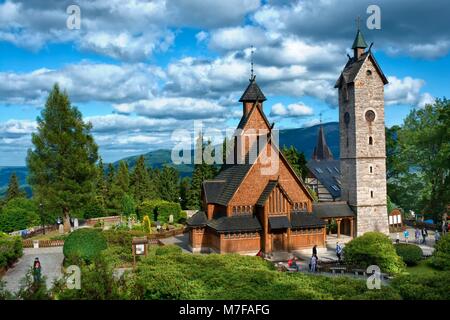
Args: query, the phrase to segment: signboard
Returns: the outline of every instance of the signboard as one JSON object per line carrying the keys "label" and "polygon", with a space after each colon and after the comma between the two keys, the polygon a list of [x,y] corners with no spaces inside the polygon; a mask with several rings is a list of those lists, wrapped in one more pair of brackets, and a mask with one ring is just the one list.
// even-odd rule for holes
{"label": "signboard", "polygon": [[144,255],[145,253],[145,244],[136,244],[135,250],[135,254],[138,255]]}

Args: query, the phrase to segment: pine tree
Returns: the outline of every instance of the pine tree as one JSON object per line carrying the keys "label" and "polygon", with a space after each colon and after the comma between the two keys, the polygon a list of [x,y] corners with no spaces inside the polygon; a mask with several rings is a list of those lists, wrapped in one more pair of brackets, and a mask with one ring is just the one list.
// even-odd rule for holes
{"label": "pine tree", "polygon": [[33,189],[33,193],[44,200],[44,206],[49,210],[53,210],[62,215],[64,220],[64,231],[70,231],[70,214],[80,209],[82,205],[89,202],[95,194],[96,163],[98,159],[97,146],[90,132],[92,127],[91,123],[84,123],[82,115],[77,108],[72,105],[66,92],[61,92],[57,84],[55,85],[49,95],[45,107],[37,119],[38,126],[37,132],[32,134],[32,141],[34,148],[29,150],[27,160],[29,171],[29,181]]}
{"label": "pine tree", "polygon": [[24,192],[21,191],[19,186],[19,182],[17,176],[15,172],[13,172],[10,177],[9,183],[5,199],[6,201],[7,202],[15,198],[21,197],[25,196]]}
{"label": "pine tree", "polygon": [[200,158],[202,163],[197,163],[194,165],[194,169],[192,177],[191,184],[187,198],[187,203],[186,205],[188,209],[193,209],[193,210],[201,208],[201,193],[203,181],[207,180],[212,179],[217,175],[217,167],[213,164],[209,164],[205,163],[203,155],[204,149],[212,143],[209,141],[205,144],[203,141],[203,137],[199,136],[197,140],[196,147],[198,151],[197,156],[198,157],[196,162],[200,162]]}
{"label": "pine tree", "polygon": [[138,159],[135,167],[132,174],[131,181],[131,189],[134,200],[139,204],[143,202],[144,200],[148,199],[152,199],[156,198],[156,194],[155,190],[154,185],[151,184],[149,173],[146,167],[145,162],[144,156],[141,155]]}
{"label": "pine tree", "polygon": [[116,183],[121,190],[125,193],[129,192],[130,183],[130,179],[128,165],[125,161],[120,161],[119,164],[119,168],[116,177]]}
{"label": "pine tree", "polygon": [[180,202],[182,209],[187,209],[188,195],[190,191],[191,182],[191,178],[189,177],[183,177],[185,178],[181,179],[180,186],[180,198],[181,198]]}
{"label": "pine tree", "polygon": [[284,156],[296,173],[297,175],[303,179],[305,179],[308,171],[307,166],[307,161],[305,156],[303,152],[298,152],[296,148],[295,147],[291,145],[289,148],[285,146],[284,145],[281,151]]}
{"label": "pine tree", "polygon": [[106,207],[110,215],[111,214],[120,214],[122,207],[122,201],[124,193],[121,189],[116,183],[116,173],[113,164],[110,163],[108,166],[107,181],[106,180],[107,190]]}
{"label": "pine tree", "polygon": [[170,166],[164,165],[162,169],[157,171],[156,175],[157,179],[157,186],[159,195],[161,199],[173,202],[180,202],[179,196],[180,198],[179,189],[179,174],[177,170]]}

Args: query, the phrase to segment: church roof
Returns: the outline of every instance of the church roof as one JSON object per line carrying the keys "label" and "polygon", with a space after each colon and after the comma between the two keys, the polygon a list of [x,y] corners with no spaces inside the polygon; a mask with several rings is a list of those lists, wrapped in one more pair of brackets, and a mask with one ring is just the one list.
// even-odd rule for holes
{"label": "church roof", "polygon": [[323,126],[321,125],[319,129],[319,132],[316,146],[314,149],[312,159],[317,160],[332,160],[333,156],[331,151],[326,142]]}
{"label": "church roof", "polygon": [[205,226],[207,222],[207,218],[205,212],[201,211],[199,211],[196,213],[186,221],[187,225],[193,227],[200,227]]}
{"label": "church roof", "polygon": [[340,169],[340,160],[325,160],[319,161],[315,160],[311,160],[307,162],[307,166],[311,174],[315,176],[331,195],[334,198],[339,198],[341,195],[341,187],[340,180],[341,176]]}
{"label": "church roof", "polygon": [[318,217],[313,213],[301,212],[295,212],[291,214],[291,227],[294,228],[302,228],[319,227],[323,227],[326,223]]}
{"label": "church roof", "polygon": [[214,191],[215,195],[210,195],[215,199],[215,203],[226,206],[233,196],[235,192],[251,168],[253,164],[236,164],[232,165],[225,165],[223,169],[219,173],[215,180],[225,180],[224,186],[220,191],[218,187]]}
{"label": "church roof", "polygon": [[240,232],[257,231],[262,230],[261,224],[257,218],[251,214],[244,214],[246,215],[226,216],[208,221],[207,226],[219,232]]}
{"label": "church roof", "polygon": [[313,212],[317,217],[322,218],[326,218],[347,217],[355,217],[355,213],[353,211],[347,203],[343,201],[339,201],[337,202],[323,202],[313,203]]}
{"label": "church roof", "polygon": [[352,46],[352,49],[359,48],[367,48],[367,43],[366,43],[364,38],[360,30],[358,29],[355,39]]}
{"label": "church roof", "polygon": [[203,189],[205,197],[206,202],[209,203],[215,203],[217,200],[218,195],[220,195],[225,186],[226,181],[224,180],[208,180],[203,182]]}
{"label": "church roof", "polygon": [[336,82],[334,87],[336,88],[340,87],[343,82],[347,84],[353,83],[359,71],[366,60],[370,57],[372,60],[375,67],[379,73],[381,77],[384,84],[388,84],[388,80],[379,66],[372,52],[369,50],[361,55],[358,59],[354,57],[349,59],[342,72],[340,76]]}
{"label": "church roof", "polygon": [[267,99],[266,98],[259,87],[255,80],[256,76],[253,76],[250,80],[250,82],[240,99],[239,102],[250,101],[264,101]]}
{"label": "church roof", "polygon": [[271,230],[282,229],[290,228],[291,226],[291,224],[287,216],[271,216],[273,217],[268,217],[269,226]]}

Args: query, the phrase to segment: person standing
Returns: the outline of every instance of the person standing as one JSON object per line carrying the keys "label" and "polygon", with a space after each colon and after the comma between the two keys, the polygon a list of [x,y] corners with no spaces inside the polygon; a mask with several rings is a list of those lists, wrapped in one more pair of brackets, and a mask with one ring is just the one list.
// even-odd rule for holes
{"label": "person standing", "polygon": [[312,247],[312,255],[316,255],[317,257],[317,245],[314,245],[313,249]]}
{"label": "person standing", "polygon": [[41,264],[38,257],[36,257],[34,262],[33,265],[33,279],[35,284],[40,282],[41,278]]}
{"label": "person standing", "polygon": [[317,257],[318,256],[314,255],[311,257],[311,261],[310,263],[311,267],[310,271],[315,273],[317,269]]}
{"label": "person standing", "polygon": [[408,243],[409,233],[410,232],[406,229],[404,232],[404,234],[405,242]]}
{"label": "person standing", "polygon": [[435,233],[435,244],[437,244],[440,239],[440,235],[439,230],[436,230]]}
{"label": "person standing", "polygon": [[420,231],[417,227],[415,230],[415,239],[417,244],[421,243],[420,242]]}
{"label": "person standing", "polygon": [[422,234],[423,242],[421,243],[426,244],[426,238],[428,234],[426,229],[424,226],[422,229]]}
{"label": "person standing", "polygon": [[341,260],[342,248],[339,243],[338,241],[336,244],[336,254],[338,259],[338,263],[341,263]]}

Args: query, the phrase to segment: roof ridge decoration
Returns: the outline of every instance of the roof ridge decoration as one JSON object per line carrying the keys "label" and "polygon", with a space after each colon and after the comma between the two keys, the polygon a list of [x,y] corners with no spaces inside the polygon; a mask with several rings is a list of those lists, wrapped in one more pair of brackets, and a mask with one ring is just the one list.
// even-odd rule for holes
{"label": "roof ridge decoration", "polygon": [[333,160],[333,155],[328,145],[327,144],[324,132],[323,125],[321,124],[319,128],[318,138],[317,139],[317,143],[314,149],[312,159],[320,161],[321,160]]}

